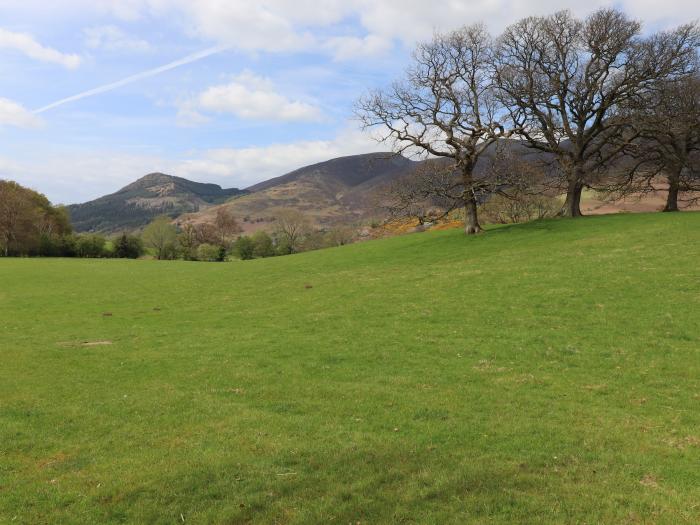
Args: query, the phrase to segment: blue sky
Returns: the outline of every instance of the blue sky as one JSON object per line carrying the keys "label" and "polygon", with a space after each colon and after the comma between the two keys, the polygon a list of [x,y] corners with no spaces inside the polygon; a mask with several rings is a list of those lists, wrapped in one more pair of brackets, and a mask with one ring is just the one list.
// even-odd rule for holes
{"label": "blue sky", "polygon": [[[661,11],[653,0],[611,2],[595,0],[586,3],[567,1],[450,0],[427,2],[423,0],[257,0],[0,0],[0,178],[13,179],[45,193],[54,202],[75,203],[114,191],[148,172],[159,171],[229,187],[244,187],[304,165],[342,155],[384,149],[360,131],[352,116],[352,104],[365,90],[387,84],[406,68],[414,42],[431,37],[432,32],[480,21],[486,22],[494,33],[523,16],[568,8],[582,16],[599,6],[614,5],[645,22],[647,29],[662,28],[700,18],[700,5],[696,1],[668,0]],[[84,94],[102,86],[97,94]]]}

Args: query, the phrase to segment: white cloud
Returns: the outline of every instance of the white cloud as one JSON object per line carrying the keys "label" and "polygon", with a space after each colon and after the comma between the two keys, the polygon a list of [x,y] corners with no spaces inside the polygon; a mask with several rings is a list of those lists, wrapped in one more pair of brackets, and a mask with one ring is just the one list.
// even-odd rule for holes
{"label": "white cloud", "polygon": [[151,45],[147,41],[130,36],[117,27],[112,25],[87,28],[84,31],[86,45],[93,49],[101,49],[116,52],[148,52],[152,50]]}
{"label": "white cloud", "polygon": [[11,49],[21,52],[31,58],[36,60],[58,64],[69,69],[75,69],[80,65],[81,59],[77,54],[65,54],[51,48],[39,44],[30,34],[13,32],[0,28],[0,48]]}
{"label": "white cloud", "polygon": [[[310,47],[314,43],[314,39],[309,32],[295,27],[296,18],[289,16],[289,9],[276,9],[278,2],[254,1],[249,2],[241,1],[201,0],[194,2],[189,0],[156,1],[152,2],[155,12],[169,11],[174,8],[184,15],[184,23],[189,33],[205,39],[213,40],[225,45],[231,45],[246,51],[292,52]],[[317,9],[318,13],[324,9]]]}
{"label": "white cloud", "polygon": [[[324,44],[324,39],[315,34],[315,30],[356,19],[368,34],[360,39],[341,35],[344,45],[367,51],[377,47],[381,48],[380,40],[399,40],[409,45],[431,36],[434,30],[449,30],[465,24],[485,22],[495,33],[524,16],[546,14],[567,8],[582,17],[601,7],[619,7],[631,16],[643,19],[648,25],[684,23],[700,16],[700,4],[695,0],[666,0],[661,10],[657,0],[592,0],[584,3],[574,0],[439,0],[433,3],[422,0],[298,0],[255,0],[245,1],[201,0],[141,0],[143,13],[147,11],[156,16],[176,12],[182,16],[191,34],[249,51],[286,52],[339,46],[338,40],[332,39]],[[361,46],[359,40],[366,40]]]}
{"label": "white cloud", "polygon": [[[0,156],[0,178],[10,179],[43,193],[54,203],[70,204],[90,200],[106,194],[112,193],[148,173],[156,171],[171,171],[175,164],[157,155],[135,154],[106,150],[87,150],[81,151],[66,150],[58,152],[41,152],[29,159],[4,159]],[[46,175],[50,166],[50,178]]]}
{"label": "white cloud", "polygon": [[41,119],[18,103],[5,98],[0,98],[0,126],[4,125],[23,128],[33,128],[40,127],[42,123]]}
{"label": "white cloud", "polygon": [[[661,10],[657,0],[593,0],[586,2],[571,0],[439,0],[433,3],[422,0],[323,0],[232,0],[65,0],[50,2],[46,0],[1,0],[4,9],[29,13],[40,19],[69,19],[77,14],[92,13],[102,17],[106,15],[127,21],[149,19],[158,24],[169,22],[177,24],[192,36],[250,52],[291,52],[303,50],[350,48],[364,52],[382,48],[381,41],[401,41],[411,46],[418,40],[430,38],[434,30],[447,30],[466,24],[483,21],[495,32],[522,17],[534,14],[545,14],[568,8],[581,17],[600,7],[611,6],[620,8],[631,16],[643,19],[649,28],[678,24],[700,17],[700,4],[695,0],[666,0]],[[340,28],[357,20],[366,34],[359,37],[340,33],[327,40],[328,28]],[[339,56],[353,57],[351,50]]]}
{"label": "white cloud", "polygon": [[311,104],[297,100],[291,100],[278,93],[270,80],[256,75],[250,72],[243,72],[228,84],[210,87],[198,96],[196,102],[199,108],[206,111],[221,113],[229,113],[245,119],[251,119],[269,121],[318,121],[321,117],[321,112],[319,108]]}
{"label": "white cloud", "polygon": [[387,38],[374,35],[369,35],[363,38],[353,37],[334,37],[325,41],[324,46],[332,52],[335,60],[351,60],[369,57],[384,54],[391,50],[392,46],[391,40]]}
{"label": "white cloud", "polygon": [[197,104],[191,100],[185,100],[177,103],[178,112],[176,117],[178,126],[189,127],[202,125],[211,121],[211,118],[201,113],[197,108]]}

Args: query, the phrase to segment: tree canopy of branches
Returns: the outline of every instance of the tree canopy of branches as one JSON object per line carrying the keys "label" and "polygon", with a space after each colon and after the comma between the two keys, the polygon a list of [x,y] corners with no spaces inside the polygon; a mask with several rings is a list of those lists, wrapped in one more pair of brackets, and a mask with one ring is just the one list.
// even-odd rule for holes
{"label": "tree canopy of branches", "polygon": [[629,117],[637,137],[627,150],[641,168],[641,175],[631,174],[638,184],[631,184],[633,189],[654,189],[658,174],[664,177],[668,185],[667,201],[663,211],[670,212],[679,210],[679,201],[689,204],[700,201],[700,69],[696,61],[695,72],[682,79],[661,82],[653,89],[643,94],[631,102]]}
{"label": "tree canopy of branches", "polygon": [[295,253],[299,251],[306,236],[311,231],[311,226],[309,218],[304,214],[297,210],[289,208],[280,210],[276,213],[275,218],[276,222],[275,229],[276,238],[279,245],[280,251],[290,254]]}
{"label": "tree canopy of branches", "polygon": [[218,209],[213,223],[218,239],[218,245],[224,248],[228,248],[233,239],[233,237],[242,231],[242,230],[235,218],[228,209],[222,207]]}
{"label": "tree canopy of branches", "polygon": [[450,165],[445,173],[455,173],[459,176],[461,205],[465,208],[465,230],[467,234],[479,233],[482,229],[477,217],[477,206],[480,197],[494,186],[493,182],[474,177],[474,172],[478,159],[495,142],[512,134],[513,130],[506,130],[500,120],[502,109],[497,96],[491,72],[492,56],[492,39],[483,25],[472,25],[447,34],[436,34],[432,41],[418,45],[413,56],[413,64],[402,81],[396,82],[388,89],[373,92],[358,102],[356,112],[365,128],[379,127],[383,132],[382,139],[392,143],[395,151],[401,153],[413,153],[445,159]]}
{"label": "tree canopy of branches", "polygon": [[563,11],[550,16],[526,18],[507,28],[498,41],[494,64],[495,78],[504,107],[508,108],[514,127],[530,147],[552,154],[558,162],[559,185],[566,193],[566,199],[561,215],[579,217],[581,195],[584,188],[591,185],[604,167],[622,153],[625,147],[624,141],[617,140],[628,128],[629,123],[618,116],[621,105],[653,88],[660,81],[671,80],[687,75],[699,41],[697,25],[690,24],[642,38],[640,22],[628,19],[622,12],[612,9],[600,9],[584,20],[575,19],[569,12]]}

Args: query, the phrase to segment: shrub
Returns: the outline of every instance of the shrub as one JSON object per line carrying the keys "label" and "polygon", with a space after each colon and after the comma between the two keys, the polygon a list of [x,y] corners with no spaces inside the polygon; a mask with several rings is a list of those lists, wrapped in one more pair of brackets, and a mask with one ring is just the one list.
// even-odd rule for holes
{"label": "shrub", "polygon": [[143,243],[139,237],[124,233],[114,241],[113,256],[117,258],[123,258],[136,259],[143,255],[144,251]]}
{"label": "shrub", "polygon": [[266,232],[262,230],[260,230],[253,234],[251,238],[254,246],[253,251],[255,257],[262,257],[260,258],[270,257],[275,255],[275,250],[272,237]]}
{"label": "shrub", "polygon": [[532,220],[545,218],[555,216],[561,208],[561,204],[558,199],[540,194],[535,195],[519,193],[508,197],[500,195],[496,195],[492,197],[480,207],[480,212],[483,216],[486,222],[505,224],[525,222]]}
{"label": "shrub", "polygon": [[249,260],[254,258],[255,244],[251,237],[247,236],[242,236],[234,243],[234,253],[242,260]]}
{"label": "shrub", "polygon": [[218,246],[206,243],[198,245],[197,252],[197,259],[201,261],[213,262],[220,260],[220,247]]}
{"label": "shrub", "polygon": [[105,249],[106,239],[100,235],[94,234],[86,234],[78,236],[76,244],[76,252],[79,257],[88,258],[99,258],[105,256]]}

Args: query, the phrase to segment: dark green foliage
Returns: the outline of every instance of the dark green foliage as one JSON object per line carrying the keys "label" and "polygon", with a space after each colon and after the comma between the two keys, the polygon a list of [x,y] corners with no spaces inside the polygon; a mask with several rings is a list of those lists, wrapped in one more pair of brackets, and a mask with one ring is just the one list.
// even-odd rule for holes
{"label": "dark green foliage", "polygon": [[255,244],[252,238],[248,236],[240,236],[234,245],[234,253],[242,260],[249,260],[254,258],[255,254]]}
{"label": "dark green foliage", "polygon": [[87,258],[97,258],[104,257],[108,255],[105,249],[106,239],[100,235],[94,234],[85,234],[77,237],[76,249],[78,257]]}
{"label": "dark green foliage", "polygon": [[254,246],[253,251],[254,256],[260,258],[270,257],[275,255],[275,250],[272,237],[266,232],[261,229],[253,234],[251,238]]}
{"label": "dark green foliage", "polygon": [[113,256],[116,258],[125,258],[136,259],[143,255],[144,251],[143,243],[140,237],[126,234],[128,233],[124,233],[118,237],[114,243]]}

